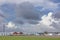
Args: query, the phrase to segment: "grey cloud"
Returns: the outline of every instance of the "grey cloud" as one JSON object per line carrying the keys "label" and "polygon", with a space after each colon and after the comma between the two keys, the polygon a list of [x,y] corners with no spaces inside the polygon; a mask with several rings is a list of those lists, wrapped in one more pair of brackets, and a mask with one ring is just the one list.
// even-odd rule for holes
{"label": "grey cloud", "polygon": [[56,29],[55,30],[59,31],[60,29],[60,11],[55,11],[53,15],[52,16],[52,17],[54,20],[51,25],[52,26]]}
{"label": "grey cloud", "polygon": [[[16,17],[17,20],[15,20],[19,22],[18,23],[20,22],[18,21],[20,19],[21,20],[20,18],[23,18],[25,20],[26,20],[27,23],[33,24],[37,24],[40,19],[41,21],[41,18],[40,17],[44,14],[37,11],[39,10],[36,10],[35,6],[31,3],[29,2],[24,2],[20,4],[19,4],[16,9]],[[18,20],[17,18],[19,18]],[[33,22],[33,20],[34,20],[34,21]]]}
{"label": "grey cloud", "polygon": [[17,24],[23,24],[27,23],[32,24],[36,24],[40,23],[36,20],[28,20],[23,18],[19,18],[12,21]]}
{"label": "grey cloud", "polygon": [[23,24],[25,23],[21,20],[18,21],[18,20],[12,22],[15,22],[13,23],[19,24]]}
{"label": "grey cloud", "polygon": [[22,28],[18,28],[14,29],[12,28],[7,28],[6,26],[5,32],[19,32],[23,31]]}
{"label": "grey cloud", "polygon": [[39,20],[40,19],[39,16],[39,12],[37,12],[37,9],[36,11],[34,5],[28,2],[23,2],[25,3],[20,4],[18,10],[18,16],[21,16],[26,19]]}
{"label": "grey cloud", "polygon": [[60,23],[56,23],[54,22],[50,25],[54,27],[56,31],[60,32]]}
{"label": "grey cloud", "polygon": [[4,17],[4,15],[0,14],[0,17]]}
{"label": "grey cloud", "polygon": [[54,12],[53,16],[56,20],[60,19],[60,11],[55,11],[57,12]]}
{"label": "grey cloud", "polygon": [[40,22],[33,20],[27,21],[31,24],[38,24]]}
{"label": "grey cloud", "polygon": [[[58,30],[50,28],[50,26],[47,26],[43,24],[37,25],[27,24],[23,24],[25,25],[20,25],[15,29],[11,28],[13,29],[8,28],[5,30],[9,32],[10,31],[10,32],[13,31],[19,31],[20,33],[20,31],[28,33],[40,32],[38,33],[48,31],[49,32],[53,32]],[[11,30],[9,30],[9,29],[10,29]]]}

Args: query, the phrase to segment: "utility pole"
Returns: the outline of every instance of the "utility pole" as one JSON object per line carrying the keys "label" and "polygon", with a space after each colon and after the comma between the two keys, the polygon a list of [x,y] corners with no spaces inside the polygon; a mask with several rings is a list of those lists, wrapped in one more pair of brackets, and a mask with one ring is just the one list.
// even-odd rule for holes
{"label": "utility pole", "polygon": [[3,23],[3,36],[5,36],[5,25]]}

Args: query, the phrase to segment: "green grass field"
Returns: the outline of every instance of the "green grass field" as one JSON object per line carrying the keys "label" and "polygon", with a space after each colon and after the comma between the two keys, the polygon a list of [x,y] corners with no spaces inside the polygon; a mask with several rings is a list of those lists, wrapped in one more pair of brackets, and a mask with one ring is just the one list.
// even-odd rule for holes
{"label": "green grass field", "polygon": [[49,37],[37,36],[0,36],[0,40],[60,40],[60,37]]}

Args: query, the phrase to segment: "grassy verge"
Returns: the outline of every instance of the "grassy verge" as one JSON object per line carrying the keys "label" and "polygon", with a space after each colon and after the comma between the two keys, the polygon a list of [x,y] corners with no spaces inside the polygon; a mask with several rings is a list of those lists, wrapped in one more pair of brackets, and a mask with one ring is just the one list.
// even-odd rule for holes
{"label": "grassy verge", "polygon": [[42,36],[0,36],[0,40],[60,40],[60,37],[50,37],[46,36],[48,37]]}

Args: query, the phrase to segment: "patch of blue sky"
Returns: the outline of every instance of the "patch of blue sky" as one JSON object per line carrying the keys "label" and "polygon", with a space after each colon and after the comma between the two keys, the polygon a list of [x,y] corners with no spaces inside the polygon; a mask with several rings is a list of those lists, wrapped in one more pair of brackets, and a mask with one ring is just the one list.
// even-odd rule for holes
{"label": "patch of blue sky", "polygon": [[5,19],[7,22],[12,21],[15,19],[15,16],[11,17]]}
{"label": "patch of blue sky", "polygon": [[53,12],[53,10],[51,9],[45,9],[40,12],[45,14],[43,15],[48,15],[49,12]]}
{"label": "patch of blue sky", "polygon": [[[39,6],[35,7],[35,9],[36,11],[41,13],[43,15],[48,15],[49,12],[53,12],[53,10],[51,9],[47,9],[41,6]],[[44,9],[43,10],[43,8],[44,8]]]}
{"label": "patch of blue sky", "polygon": [[60,10],[60,4],[58,4],[58,6],[57,10]]}
{"label": "patch of blue sky", "polygon": [[3,12],[9,14],[9,15],[13,15],[15,13],[15,9],[14,6],[6,4],[3,4],[0,8]]}
{"label": "patch of blue sky", "polygon": [[43,7],[41,6],[37,6],[36,9],[37,10],[39,11],[43,9]]}
{"label": "patch of blue sky", "polygon": [[0,8],[3,12],[3,13],[8,15],[10,17],[5,18],[5,21],[10,21],[14,19],[15,17],[15,10],[14,5],[12,5],[4,4],[0,6]]}
{"label": "patch of blue sky", "polygon": [[60,0],[49,0],[55,3],[60,3]]}

